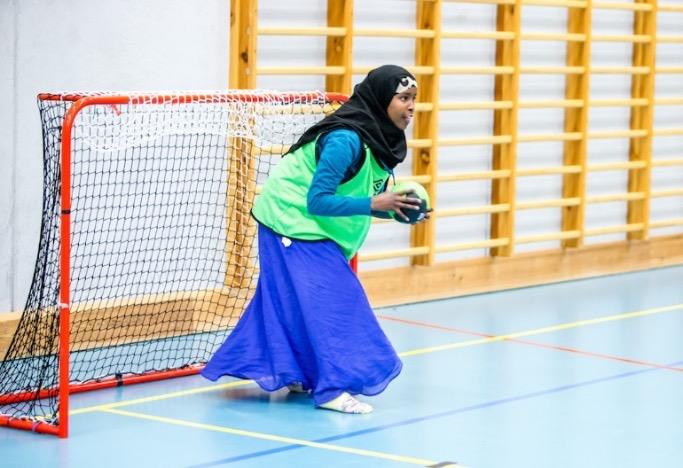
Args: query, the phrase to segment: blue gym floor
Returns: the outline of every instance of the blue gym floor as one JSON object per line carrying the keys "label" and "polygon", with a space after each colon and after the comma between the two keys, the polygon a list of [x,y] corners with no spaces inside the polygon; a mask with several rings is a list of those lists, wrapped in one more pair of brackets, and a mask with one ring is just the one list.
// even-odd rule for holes
{"label": "blue gym floor", "polygon": [[284,391],[267,395],[253,383],[225,378],[216,385],[197,376],[74,395],[69,439],[65,440],[0,427],[0,467],[123,467],[337,467],[462,466],[474,468],[611,468],[678,468],[683,466],[683,266],[376,310],[382,325],[404,360],[404,372],[379,396],[365,399],[376,408],[370,415],[346,415],[313,408],[309,397]]}

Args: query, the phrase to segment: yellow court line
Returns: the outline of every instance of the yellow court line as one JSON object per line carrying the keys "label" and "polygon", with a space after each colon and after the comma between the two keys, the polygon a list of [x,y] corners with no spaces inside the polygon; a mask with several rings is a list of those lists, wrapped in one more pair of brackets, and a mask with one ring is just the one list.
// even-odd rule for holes
{"label": "yellow court line", "polygon": [[150,402],[202,393],[217,391],[229,388],[248,385],[254,382],[251,380],[240,380],[223,384],[197,388],[187,390],[168,393],[155,396],[146,397],[118,402],[76,409],[69,412],[70,415],[75,415],[93,412],[102,411],[125,406]]}
{"label": "yellow court line", "polygon": [[[424,466],[435,465],[439,462],[411,457],[391,454],[387,453],[316,442],[303,439],[299,439],[226,427],[209,424],[198,423],[190,421],[116,409],[108,408],[104,408],[100,410],[103,412],[179,426],[187,427],[247,437],[292,445],[296,445],[319,449],[353,454],[363,456],[383,459],[410,464]],[[463,465],[451,464],[447,466],[465,468]]]}
{"label": "yellow court line", "polygon": [[487,338],[466,341],[437,346],[418,349],[399,353],[399,356],[404,357],[473,346],[540,334],[563,330],[613,321],[639,317],[683,309],[683,303],[669,306],[649,309],[593,319],[572,322],[519,332]]}

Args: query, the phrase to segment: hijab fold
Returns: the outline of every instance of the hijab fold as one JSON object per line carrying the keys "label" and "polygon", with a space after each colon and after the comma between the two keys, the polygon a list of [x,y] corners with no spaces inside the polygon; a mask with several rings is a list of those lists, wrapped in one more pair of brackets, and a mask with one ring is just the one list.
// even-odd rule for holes
{"label": "hijab fold", "polygon": [[388,169],[392,169],[406,158],[407,146],[405,132],[394,124],[388,115],[387,108],[400,86],[408,82],[407,77],[411,78],[413,84],[415,80],[413,75],[402,67],[394,65],[385,65],[370,71],[363,81],[355,86],[354,91],[349,100],[333,113],[308,129],[290,149],[289,153],[314,140],[318,135],[342,128],[354,130],[359,136],[362,142],[370,148],[374,156]]}

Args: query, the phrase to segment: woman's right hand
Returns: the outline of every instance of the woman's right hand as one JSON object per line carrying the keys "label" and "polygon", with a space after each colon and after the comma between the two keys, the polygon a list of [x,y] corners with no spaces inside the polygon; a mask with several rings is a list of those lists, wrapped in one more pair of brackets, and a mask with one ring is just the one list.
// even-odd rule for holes
{"label": "woman's right hand", "polygon": [[409,220],[403,211],[411,209],[418,210],[420,209],[421,202],[419,198],[408,197],[407,195],[415,192],[410,190],[396,192],[386,191],[371,198],[371,210],[386,212],[393,211],[407,221]]}

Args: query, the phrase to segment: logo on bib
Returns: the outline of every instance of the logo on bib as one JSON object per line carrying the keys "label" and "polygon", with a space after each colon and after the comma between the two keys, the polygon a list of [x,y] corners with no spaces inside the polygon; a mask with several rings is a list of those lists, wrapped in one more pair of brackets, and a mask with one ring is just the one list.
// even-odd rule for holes
{"label": "logo on bib", "polygon": [[374,195],[381,193],[383,186],[384,188],[385,183],[384,179],[373,180],[373,185]]}

